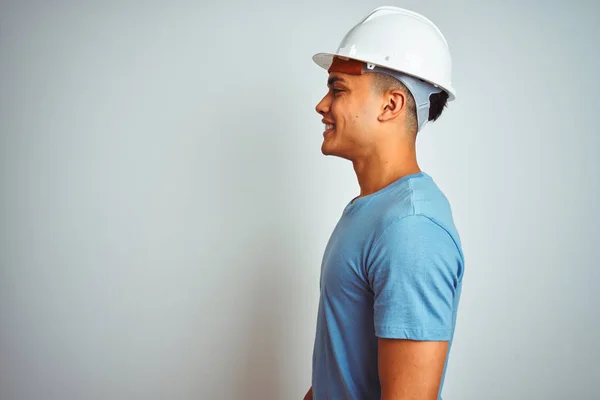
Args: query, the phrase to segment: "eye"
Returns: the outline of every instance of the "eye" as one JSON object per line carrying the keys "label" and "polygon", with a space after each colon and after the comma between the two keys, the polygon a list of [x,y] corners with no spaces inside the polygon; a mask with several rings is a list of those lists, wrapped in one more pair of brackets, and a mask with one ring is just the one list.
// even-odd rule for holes
{"label": "eye", "polygon": [[332,88],[332,91],[334,95],[336,95],[342,92],[344,90],[337,88]]}

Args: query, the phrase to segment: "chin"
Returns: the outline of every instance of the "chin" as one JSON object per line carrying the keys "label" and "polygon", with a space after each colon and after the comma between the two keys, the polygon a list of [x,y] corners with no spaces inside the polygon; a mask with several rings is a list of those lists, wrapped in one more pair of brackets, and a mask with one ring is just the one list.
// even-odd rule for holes
{"label": "chin", "polygon": [[321,150],[322,154],[328,156],[328,155],[332,155],[331,151],[332,150],[327,147],[329,146],[323,145],[321,148]]}
{"label": "chin", "polygon": [[334,155],[334,156],[337,155],[335,150],[335,146],[332,145],[332,143],[329,143],[326,141],[322,144],[321,149],[322,154],[327,156]]}
{"label": "chin", "polygon": [[322,154],[326,156],[333,156],[345,159],[349,159],[348,155],[339,149],[336,149],[335,146],[331,146],[333,145],[327,143],[323,143],[321,150]]}

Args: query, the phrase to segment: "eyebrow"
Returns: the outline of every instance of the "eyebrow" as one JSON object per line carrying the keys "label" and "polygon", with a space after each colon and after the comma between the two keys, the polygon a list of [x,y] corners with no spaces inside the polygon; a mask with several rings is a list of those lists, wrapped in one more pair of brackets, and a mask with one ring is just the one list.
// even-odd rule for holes
{"label": "eyebrow", "polygon": [[334,83],[339,82],[343,84],[346,84],[346,81],[341,77],[337,76],[333,76],[328,79],[327,84],[328,86],[332,86]]}

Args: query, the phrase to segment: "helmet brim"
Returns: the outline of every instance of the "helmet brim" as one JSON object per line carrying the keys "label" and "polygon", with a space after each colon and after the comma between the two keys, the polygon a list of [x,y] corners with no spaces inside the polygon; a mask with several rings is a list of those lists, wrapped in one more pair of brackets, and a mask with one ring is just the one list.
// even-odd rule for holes
{"label": "helmet brim", "polygon": [[[316,53],[312,58],[315,63],[323,69],[328,70],[331,65],[333,61],[334,57],[339,57],[344,59],[348,59],[349,57],[340,54],[332,53]],[[404,74],[411,76],[426,82],[442,89],[448,93],[448,101],[452,101],[456,99],[456,94],[454,88],[450,87],[445,87],[427,80],[415,75],[407,73],[403,71],[398,71]],[[351,59],[367,63],[370,63],[370,61],[352,57],[354,58]],[[386,68],[390,67],[383,65],[379,66]]]}

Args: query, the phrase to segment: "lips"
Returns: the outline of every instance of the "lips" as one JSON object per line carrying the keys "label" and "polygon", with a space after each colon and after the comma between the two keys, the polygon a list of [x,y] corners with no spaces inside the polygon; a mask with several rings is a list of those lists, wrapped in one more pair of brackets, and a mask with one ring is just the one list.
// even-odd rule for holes
{"label": "lips", "polygon": [[321,121],[324,123],[325,127],[324,135],[331,132],[335,129],[335,125],[333,122],[325,120]]}

